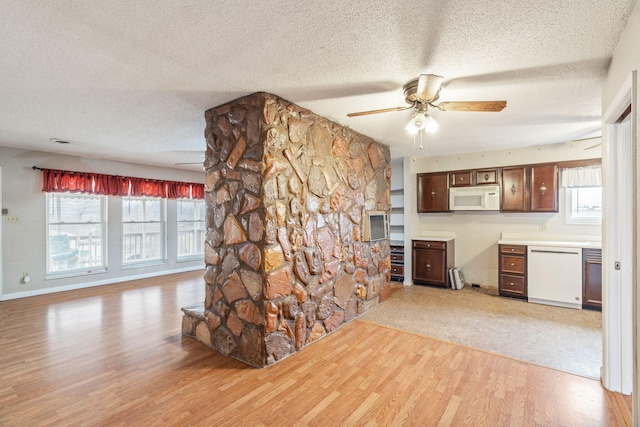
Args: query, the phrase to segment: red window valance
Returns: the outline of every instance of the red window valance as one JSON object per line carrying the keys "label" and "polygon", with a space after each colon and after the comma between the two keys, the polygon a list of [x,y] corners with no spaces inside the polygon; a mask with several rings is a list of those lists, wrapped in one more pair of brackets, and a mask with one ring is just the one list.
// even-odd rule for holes
{"label": "red window valance", "polygon": [[107,175],[91,173],[46,169],[41,169],[43,173],[43,183],[42,192],[76,192],[80,193],[119,196],[140,196],[176,199],[181,198],[204,199],[204,184],[146,179],[142,178]]}

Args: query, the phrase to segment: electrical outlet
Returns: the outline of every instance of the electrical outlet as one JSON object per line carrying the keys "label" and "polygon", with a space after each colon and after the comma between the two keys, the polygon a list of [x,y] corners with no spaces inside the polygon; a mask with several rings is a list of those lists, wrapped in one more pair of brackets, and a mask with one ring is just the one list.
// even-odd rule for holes
{"label": "electrical outlet", "polygon": [[14,216],[6,215],[4,216],[3,216],[5,224],[6,223],[16,223],[20,222],[20,218],[18,216]]}
{"label": "electrical outlet", "polygon": [[547,225],[545,224],[540,224],[539,227],[539,231],[547,231]]}

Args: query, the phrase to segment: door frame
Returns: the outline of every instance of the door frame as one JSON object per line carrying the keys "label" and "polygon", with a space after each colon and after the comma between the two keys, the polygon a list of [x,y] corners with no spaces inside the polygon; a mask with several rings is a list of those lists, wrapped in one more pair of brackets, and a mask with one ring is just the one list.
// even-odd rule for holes
{"label": "door frame", "polygon": [[[603,263],[602,267],[603,281],[603,353],[602,382],[607,389],[629,395],[637,384],[637,374],[633,357],[637,346],[637,330],[634,323],[638,307],[635,300],[638,264],[637,253],[637,186],[636,131],[637,72],[633,71],[627,78],[603,116],[603,148],[602,152],[604,212],[603,221]],[[621,148],[616,145],[620,125],[618,119],[630,105],[632,110],[631,123],[630,146]],[[627,262],[622,264],[622,270],[616,270],[613,265],[624,256],[624,246],[632,249]],[[627,211],[619,211],[618,201],[629,200]],[[629,162],[625,164],[620,154],[626,150]],[[629,185],[624,189],[617,192],[617,183]],[[630,279],[631,283],[625,283],[624,274]],[[624,217],[630,214],[630,222]],[[633,399],[638,399],[635,392]]]}

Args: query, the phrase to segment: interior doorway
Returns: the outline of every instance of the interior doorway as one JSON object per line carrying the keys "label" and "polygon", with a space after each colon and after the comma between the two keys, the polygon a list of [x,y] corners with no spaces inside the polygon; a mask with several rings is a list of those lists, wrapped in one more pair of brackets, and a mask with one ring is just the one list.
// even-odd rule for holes
{"label": "interior doorway", "polygon": [[604,207],[603,230],[603,362],[602,378],[604,386],[610,390],[631,395],[633,384],[633,289],[636,273],[635,265],[636,255],[635,225],[636,181],[635,161],[636,155],[634,130],[635,126],[635,114],[636,72],[632,72],[603,117],[603,187]]}

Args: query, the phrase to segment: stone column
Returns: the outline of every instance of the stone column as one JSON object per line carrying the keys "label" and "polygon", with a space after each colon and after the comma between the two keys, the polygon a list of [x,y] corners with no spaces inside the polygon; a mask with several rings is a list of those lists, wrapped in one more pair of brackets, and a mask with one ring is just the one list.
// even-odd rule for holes
{"label": "stone column", "polygon": [[205,247],[205,268],[206,296],[203,309],[186,308],[182,331],[224,354],[258,367],[273,364],[356,317],[379,302],[380,291],[390,274],[389,241],[363,242],[365,212],[372,210],[388,211],[390,206],[390,157],[388,147],[271,94],[257,93],[206,111],[206,135],[207,144],[205,189],[207,206],[207,239]]}

